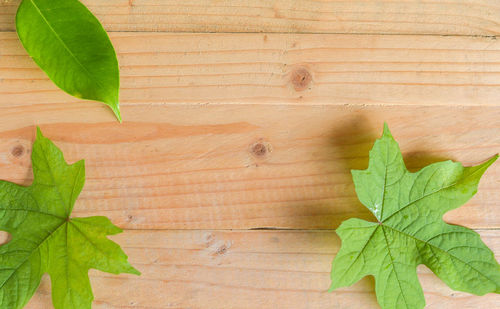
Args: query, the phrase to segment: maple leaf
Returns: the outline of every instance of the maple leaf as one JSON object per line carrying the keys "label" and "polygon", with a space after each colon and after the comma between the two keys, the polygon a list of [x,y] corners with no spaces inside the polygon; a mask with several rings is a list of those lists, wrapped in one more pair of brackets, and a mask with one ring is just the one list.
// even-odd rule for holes
{"label": "maple leaf", "polygon": [[355,218],[343,222],[337,231],[343,243],[333,262],[331,274],[332,283],[330,291],[340,287],[349,286],[368,275],[374,276],[377,299],[382,308],[422,308],[426,305],[423,292],[416,273],[416,266],[423,263],[428,267],[452,289],[481,295],[492,292],[500,293],[500,266],[495,259],[493,253],[481,240],[477,233],[464,227],[445,223],[442,218],[447,211],[457,208],[466,202],[476,193],[479,180],[488,167],[497,159],[498,155],[484,163],[473,167],[464,167],[459,163],[448,161],[432,164],[415,173],[410,173],[406,168],[398,145],[385,124],[383,135],[376,143],[370,153],[369,166],[367,170],[352,170],[356,193],[360,200],[373,214],[379,222],[370,222]]}
{"label": "maple leaf", "polygon": [[22,308],[34,294],[44,273],[49,273],[52,285],[52,300],[55,308],[91,308],[93,296],[88,274],[90,268],[116,274],[122,273],[141,274],[127,262],[127,257],[120,247],[106,237],[122,232],[105,217],[70,218],[75,202],[84,185],[85,177],[84,160],[71,165],[66,164],[62,152],[48,139],[38,129],[32,152],[32,161],[34,180],[31,186],[26,187],[0,180],[0,229],[10,233],[11,240],[0,247],[0,308]]}

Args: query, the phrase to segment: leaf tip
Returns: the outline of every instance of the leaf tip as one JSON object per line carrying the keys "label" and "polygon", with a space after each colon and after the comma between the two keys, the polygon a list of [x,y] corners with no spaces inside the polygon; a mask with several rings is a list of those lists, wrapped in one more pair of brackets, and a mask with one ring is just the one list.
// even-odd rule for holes
{"label": "leaf tip", "polygon": [[43,137],[42,131],[41,130],[39,126],[36,126],[37,131],[36,135],[37,139],[39,137]]}
{"label": "leaf tip", "polygon": [[119,103],[114,103],[116,104],[109,104],[113,112],[120,123],[122,123],[122,119],[120,110],[119,105]]}
{"label": "leaf tip", "polygon": [[39,126],[37,126],[36,129],[36,139],[34,140],[41,140],[45,138],[45,137],[42,132]]}
{"label": "leaf tip", "polygon": [[487,166],[485,167],[488,167],[492,165],[499,157],[499,154],[497,154],[495,155],[484,163],[483,164]]}
{"label": "leaf tip", "polygon": [[392,139],[392,135],[388,126],[387,122],[384,122],[383,135],[383,137],[391,137]]}
{"label": "leaf tip", "polygon": [[330,293],[334,291],[335,290],[335,286],[333,284],[333,282],[327,292]]}
{"label": "leaf tip", "polygon": [[140,276],[142,275],[140,271],[139,271],[135,268],[131,266],[129,272],[131,274],[135,275]]}

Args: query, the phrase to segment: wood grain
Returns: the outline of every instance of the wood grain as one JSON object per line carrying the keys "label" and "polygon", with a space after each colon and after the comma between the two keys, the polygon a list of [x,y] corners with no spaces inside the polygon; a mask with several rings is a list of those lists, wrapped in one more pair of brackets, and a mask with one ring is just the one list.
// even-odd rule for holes
{"label": "wood grain", "polygon": [[[118,52],[121,69],[121,104],[163,104],[167,103],[288,104],[346,104],[399,105],[500,106],[500,40],[478,37],[393,36],[274,34],[176,34],[154,33],[113,33],[112,39]],[[34,105],[77,102],[79,100],[62,92],[54,85],[26,54],[14,33],[0,33],[0,106]]]}
{"label": "wood grain", "polygon": [[[121,106],[125,122],[119,125],[104,104],[79,101],[56,88],[25,53],[15,33],[14,19],[19,0],[0,0],[0,178],[26,185],[32,180],[30,156],[36,125],[61,148],[70,162],[86,158],[86,186],[75,207],[74,216],[105,215],[127,231],[113,238],[124,247],[132,263],[144,273],[141,277],[90,272],[95,297],[94,308],[376,308],[373,278],[366,278],[352,287],[328,293],[330,265],[341,243],[333,230],[345,219],[355,217],[372,220],[370,213],[357,200],[349,171],[367,167],[368,152],[386,120],[399,143],[408,167],[413,171],[433,162],[451,159],[470,165],[480,163],[500,151],[500,11],[499,0],[402,0],[302,0],[253,1],[233,0],[82,0],[110,32],[121,66]],[[483,176],[477,195],[462,207],[447,214],[444,220],[477,229],[486,243],[500,257],[500,164],[496,163]],[[451,290],[425,267],[417,268],[429,309],[498,308],[498,295],[475,296]],[[51,309],[49,279],[45,279],[27,308]],[[298,230],[254,230],[250,228],[281,228]],[[0,244],[9,236],[0,232]]]}
{"label": "wood grain", "polygon": [[[368,277],[351,287],[328,293],[331,262],[340,247],[340,240],[333,231],[154,231],[129,231],[114,238],[130,256],[130,260],[142,273],[141,277],[125,275],[115,276],[95,271],[90,271],[95,297],[94,308],[263,308],[376,308],[373,279]],[[499,295],[490,294],[480,297],[461,292],[452,291],[426,267],[420,266],[418,272],[429,308],[442,309],[467,308],[497,308]],[[50,281],[45,278],[40,289],[26,308],[50,309]],[[483,241],[493,249],[496,256],[500,255],[500,233],[496,231],[479,231]]]}
{"label": "wood grain", "polygon": [[[400,144],[409,168],[415,170],[433,162],[449,159],[460,161],[467,165],[477,164],[500,152],[500,107],[415,107],[365,106],[201,105],[126,105],[122,108],[125,124],[118,124],[104,106],[82,102],[68,105],[26,106],[3,108],[0,114],[0,178],[27,184],[31,178],[29,154],[35,131],[33,124],[40,125],[45,135],[61,147],[70,163],[85,157],[87,169],[86,186],[75,208],[75,216],[105,215],[125,229],[241,229],[262,227],[335,229],[341,221],[351,217],[371,219],[370,213],[357,201],[349,169],[366,169],[368,153],[386,120]],[[476,196],[464,206],[448,214],[446,220],[474,228],[495,228],[500,226],[499,207],[500,164],[495,164],[486,172]]]}
{"label": "wood grain", "polygon": [[[181,32],[273,32],[308,33],[344,33],[427,34],[458,35],[498,35],[500,31],[500,4],[495,0],[466,0],[426,1],[413,0],[405,1],[377,0],[372,1],[306,0],[302,1],[288,0],[270,1],[260,0],[254,1],[234,0],[230,1],[218,0],[105,0],[82,0],[109,31],[158,31]],[[0,0],[0,30],[14,30],[14,15],[20,0]]]}

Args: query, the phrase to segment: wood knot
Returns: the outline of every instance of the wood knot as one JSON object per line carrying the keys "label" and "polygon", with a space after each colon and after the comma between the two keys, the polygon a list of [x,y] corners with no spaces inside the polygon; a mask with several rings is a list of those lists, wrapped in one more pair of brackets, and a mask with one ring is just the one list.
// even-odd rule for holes
{"label": "wood knot", "polygon": [[22,156],[25,152],[25,148],[21,145],[17,145],[11,150],[11,154],[15,157],[18,158]]}
{"label": "wood knot", "polygon": [[215,239],[215,235],[213,233],[209,233],[205,235],[205,242],[206,248],[208,248],[214,243]]}
{"label": "wood knot", "polygon": [[266,155],[268,151],[266,145],[260,142],[255,144],[254,144],[251,149],[252,154],[257,157],[262,157]]}
{"label": "wood knot", "polygon": [[212,254],[214,256],[222,256],[226,254],[231,247],[233,243],[232,241],[228,241],[221,243],[217,244],[214,246],[214,250]]}
{"label": "wood knot", "polygon": [[267,160],[271,153],[273,149],[271,144],[261,139],[257,141],[250,145],[248,151],[252,159],[251,160],[246,166],[247,168],[252,166],[253,167],[257,167],[263,162]]}
{"label": "wood knot", "polygon": [[294,69],[291,74],[291,83],[295,90],[297,91],[301,91],[305,90],[309,88],[312,81],[312,76],[310,72],[305,68],[304,67],[301,67]]}
{"label": "wood knot", "polygon": [[214,253],[214,255],[224,255],[228,250],[228,246],[225,244],[221,245],[223,246],[218,247]]}
{"label": "wood knot", "polygon": [[261,139],[250,145],[249,152],[255,159],[262,160],[267,158],[272,151],[272,147],[271,144]]}

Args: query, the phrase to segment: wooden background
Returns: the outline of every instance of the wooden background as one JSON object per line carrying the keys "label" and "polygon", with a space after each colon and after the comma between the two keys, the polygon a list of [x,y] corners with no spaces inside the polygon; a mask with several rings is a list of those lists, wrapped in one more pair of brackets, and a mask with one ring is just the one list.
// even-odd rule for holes
{"label": "wooden background", "polygon": [[[105,215],[126,231],[113,239],[121,244],[143,276],[115,276],[91,270],[95,299],[94,308],[377,308],[372,277],[347,288],[328,294],[330,264],[341,244],[333,229],[349,217],[373,219],[356,198],[349,170],[366,168],[368,152],[386,120],[401,146],[407,164],[412,171],[442,159],[456,159],[467,165],[479,163],[500,152],[500,4],[499,0],[397,1],[278,0],[274,1],[212,0],[83,0],[109,31],[121,64],[121,107],[125,121],[121,126],[103,104],[80,101],[58,90],[27,56],[15,34],[14,17],[20,0],[0,0],[0,178],[24,184],[31,183],[30,150],[37,124],[63,150],[70,163],[85,157],[88,177],[83,192],[75,207],[75,216]],[[500,164],[496,164],[485,174],[477,194],[468,204],[446,215],[446,221],[476,229],[488,245],[500,256]],[[429,308],[499,308],[500,296],[492,294],[479,297],[451,290],[422,265],[419,274]],[[27,308],[51,308],[49,281],[47,277]]]}

